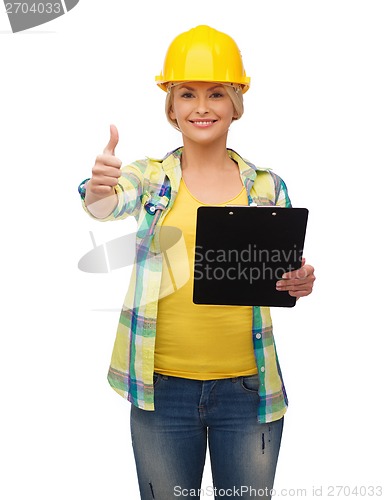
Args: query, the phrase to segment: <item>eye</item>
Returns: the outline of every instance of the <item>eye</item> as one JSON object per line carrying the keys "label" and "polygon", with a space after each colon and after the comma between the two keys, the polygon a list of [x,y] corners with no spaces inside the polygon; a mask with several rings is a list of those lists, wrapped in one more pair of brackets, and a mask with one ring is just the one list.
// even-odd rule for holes
{"label": "eye", "polygon": [[181,94],[181,97],[187,99],[189,99],[193,97],[193,94],[190,92],[185,92]]}
{"label": "eye", "polygon": [[224,95],[220,92],[216,92],[212,94],[211,97],[215,99],[222,98],[223,96]]}

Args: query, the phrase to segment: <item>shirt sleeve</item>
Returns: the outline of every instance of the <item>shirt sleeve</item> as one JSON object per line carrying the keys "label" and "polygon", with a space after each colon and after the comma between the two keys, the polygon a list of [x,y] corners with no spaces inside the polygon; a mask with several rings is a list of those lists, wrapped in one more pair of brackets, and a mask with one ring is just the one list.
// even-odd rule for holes
{"label": "shirt sleeve", "polygon": [[89,179],[85,179],[79,186],[78,189],[81,199],[83,208],[88,215],[92,218],[99,221],[121,220],[131,215],[136,217],[141,207],[141,198],[143,190],[143,174],[141,170],[133,164],[131,164],[122,168],[121,175],[115,188],[118,200],[118,202],[115,208],[111,214],[104,218],[97,218],[90,212],[85,204],[86,185]]}
{"label": "shirt sleeve", "polygon": [[278,176],[275,175],[276,199],[275,204],[280,207],[287,208],[293,207],[292,206],[291,201],[288,194],[288,190],[286,185],[284,181]]}

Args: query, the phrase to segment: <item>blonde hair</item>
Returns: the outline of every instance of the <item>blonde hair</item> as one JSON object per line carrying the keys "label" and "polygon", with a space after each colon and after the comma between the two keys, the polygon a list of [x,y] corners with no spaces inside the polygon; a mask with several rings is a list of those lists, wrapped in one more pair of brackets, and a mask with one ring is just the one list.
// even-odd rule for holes
{"label": "blonde hair", "polygon": [[[233,104],[235,117],[234,115],[233,121],[240,119],[244,112],[243,94],[241,90],[240,86],[235,85],[223,84],[223,88],[224,87]],[[173,86],[169,86],[165,102],[165,109],[166,117],[169,123],[175,128],[180,131],[176,120],[173,120],[170,116],[170,112],[172,108],[173,100]]]}

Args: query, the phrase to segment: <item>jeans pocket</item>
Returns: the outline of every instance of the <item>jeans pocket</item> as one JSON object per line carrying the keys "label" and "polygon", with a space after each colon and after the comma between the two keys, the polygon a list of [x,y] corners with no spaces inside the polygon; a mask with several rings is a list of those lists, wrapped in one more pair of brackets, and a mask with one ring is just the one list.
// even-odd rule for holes
{"label": "jeans pocket", "polygon": [[153,385],[154,387],[158,385],[161,379],[161,375],[155,372],[153,374]]}
{"label": "jeans pocket", "polygon": [[253,393],[258,394],[259,386],[259,378],[258,373],[254,375],[241,377],[241,386],[243,390],[249,393]]}

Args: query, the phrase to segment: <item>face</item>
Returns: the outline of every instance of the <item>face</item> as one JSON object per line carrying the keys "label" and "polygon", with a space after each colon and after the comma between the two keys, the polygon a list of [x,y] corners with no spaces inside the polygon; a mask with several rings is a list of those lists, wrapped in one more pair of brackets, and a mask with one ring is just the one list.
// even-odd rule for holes
{"label": "face", "polygon": [[221,140],[225,143],[229,127],[235,117],[235,111],[231,100],[224,86],[220,84],[209,82],[187,82],[175,86],[173,90],[173,100],[171,109],[169,115],[171,119],[176,120],[185,140],[206,144]]}

